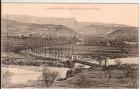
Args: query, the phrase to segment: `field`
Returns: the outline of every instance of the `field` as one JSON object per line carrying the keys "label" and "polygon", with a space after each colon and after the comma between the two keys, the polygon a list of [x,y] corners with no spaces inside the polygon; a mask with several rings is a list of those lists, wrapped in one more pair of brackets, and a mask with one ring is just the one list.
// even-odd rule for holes
{"label": "field", "polygon": [[42,55],[42,56],[46,54],[50,54],[50,56],[54,56],[56,58],[61,57],[59,58],[67,57],[71,57],[73,55],[78,55],[83,57],[81,58],[83,61],[83,58],[88,56],[93,59],[100,56],[109,57],[112,59],[117,58],[121,58],[134,57],[138,57],[138,47],[136,46],[132,46],[134,47],[130,46],[121,47],[111,46],[81,46],[73,44],[69,45],[59,46],[51,47],[47,48],[49,47],[44,48],[46,47],[35,49],[32,50],[33,53],[37,53],[38,55]]}
{"label": "field", "polygon": [[[54,71],[60,72],[59,73],[58,78],[62,78],[64,77],[65,79],[67,70],[69,70],[69,68],[55,67],[46,67],[32,66],[28,66],[24,67],[26,66],[10,65],[4,65],[6,66],[2,66],[2,83],[3,85],[6,81],[8,83],[6,84],[2,87],[10,88],[14,87],[13,88],[25,87],[25,86],[27,87],[42,87],[41,85],[40,86],[38,85],[40,84],[42,84],[43,85],[45,83],[41,82],[43,81],[43,74],[42,74],[44,69],[47,69],[53,72]],[[4,75],[8,76],[5,79]],[[47,86],[44,85],[43,87],[45,87]],[[38,83],[39,81],[40,83]],[[34,84],[35,83],[37,84]]]}
{"label": "field", "polygon": [[[138,87],[138,65],[134,65],[122,64],[121,66],[116,69],[105,70],[104,68],[99,67],[95,69],[96,68],[90,68],[81,72],[81,73],[76,74],[76,75],[63,80],[55,81],[50,88],[97,88],[101,87],[108,88],[132,88],[137,89]],[[7,66],[3,66],[2,69],[4,71],[8,70],[10,75],[8,76],[10,77],[8,85],[4,87],[12,87],[16,88],[23,87],[30,87],[43,88],[47,87],[42,80],[43,67],[27,66],[20,66],[14,65],[16,66],[11,65]],[[68,69],[69,68],[52,67],[47,67],[52,71],[59,71],[61,77],[64,77],[64,74],[66,77],[66,73]],[[114,67],[109,67],[112,68]]]}
{"label": "field", "polygon": [[[96,69],[95,70],[94,66],[88,69],[86,69],[78,73],[73,76],[67,77],[66,79],[58,81],[55,81],[51,87],[54,88],[60,87],[67,88],[65,87],[74,88],[97,88],[101,87],[112,88],[116,87],[119,88],[137,88],[138,86],[138,69],[137,60],[135,63],[135,65],[129,65],[136,67],[131,71],[128,73],[130,73],[128,77],[126,77],[126,76],[129,70],[124,68],[129,68],[129,66],[127,65],[121,65],[124,67],[116,69],[111,69],[108,73],[106,79],[105,76],[106,70],[102,70],[102,68],[100,67]],[[8,63],[7,59],[3,59],[4,61],[4,62],[2,61],[3,66],[8,67],[12,74],[11,79],[12,77],[12,81],[16,82],[17,84],[11,84],[7,86],[10,87],[41,87],[43,88],[47,86],[43,82],[38,79],[40,75],[41,77],[42,75],[42,71],[43,65],[45,68],[45,65],[51,67],[51,66],[60,72],[60,67],[65,68],[64,66],[59,66],[58,69],[56,68],[59,63],[58,61],[47,60],[29,59],[25,59],[25,57],[18,54],[13,53],[9,53],[9,55],[13,55],[11,56],[15,58],[10,58],[9,60],[11,64],[5,64],[5,62]],[[138,59],[139,58],[120,58],[123,64],[126,63],[127,63],[128,59],[133,61]],[[15,79],[19,79],[18,82],[15,81]],[[42,65],[42,63],[46,63]],[[20,73],[21,75],[16,75],[19,74]],[[23,81],[22,79],[21,77],[23,77]],[[109,63],[111,61],[110,59]],[[112,60],[113,62],[115,61],[113,60]],[[112,64],[115,65],[115,64],[116,63]],[[17,71],[17,74],[15,72]],[[26,72],[27,74],[27,75],[25,74]],[[75,68],[70,68],[73,69]],[[111,68],[113,68],[112,66]],[[3,68],[2,70],[4,70]],[[33,75],[34,73],[34,77]],[[127,61],[124,61],[125,60]],[[15,70],[16,68],[16,71]],[[20,71],[22,72],[19,72]],[[24,78],[25,77],[27,78]]]}
{"label": "field", "polygon": [[57,82],[57,80],[53,85],[53,87],[62,87],[77,88],[103,88],[101,87],[108,88],[135,88],[137,89],[138,87],[138,70],[134,70],[132,74],[132,76],[127,77],[125,76],[127,72],[126,70],[111,70],[109,74],[105,79],[105,71],[100,70],[102,69],[96,69],[98,70],[93,70],[88,72],[84,72],[79,75],[76,76],[68,79],[64,81]]}
{"label": "field", "polygon": [[[92,46],[78,45],[75,43],[64,45],[53,45],[45,47],[42,47],[45,45],[40,41],[35,47],[34,43],[34,48],[30,48],[32,44],[28,45],[27,44],[23,45],[19,45],[20,43],[19,41],[18,46],[14,39],[11,39],[13,40],[11,44],[5,49],[9,49],[10,46],[10,50],[3,50],[6,52],[2,52],[2,66],[7,68],[11,74],[9,75],[12,79],[13,82],[14,80],[17,84],[12,83],[9,85],[5,85],[5,87],[12,87],[16,88],[23,87],[39,87],[44,88],[48,87],[55,88],[69,88],[100,88],[104,87],[108,88],[137,88],[138,86],[138,46],[134,45],[128,45],[108,46],[98,45]],[[64,72],[63,78],[58,79],[54,79],[52,83],[48,86],[47,79],[54,75],[52,74],[58,74],[54,72],[50,72],[44,73],[43,68],[45,67],[53,67],[48,70],[51,71],[55,69],[58,72]],[[108,60],[108,64],[110,64],[106,67],[111,66],[109,70],[103,68],[99,64],[99,61],[97,61],[98,56],[99,58],[104,57],[103,58]],[[123,66],[123,67],[119,68],[113,69],[117,64],[118,63],[114,61],[119,59],[118,64],[122,66]],[[78,56],[78,60],[73,62],[72,57],[74,56]],[[130,69],[125,68],[129,65],[131,67],[136,66],[136,68],[128,70]],[[89,68],[84,68],[85,64],[89,66]],[[62,67],[65,71],[60,71]],[[16,75],[15,71],[20,71]],[[76,63],[79,63],[79,66],[76,66]],[[41,80],[41,77],[43,77],[43,80]],[[16,82],[15,79],[19,79]],[[27,76],[26,74],[24,75],[27,71]],[[125,65],[123,64],[128,64],[124,66]]]}

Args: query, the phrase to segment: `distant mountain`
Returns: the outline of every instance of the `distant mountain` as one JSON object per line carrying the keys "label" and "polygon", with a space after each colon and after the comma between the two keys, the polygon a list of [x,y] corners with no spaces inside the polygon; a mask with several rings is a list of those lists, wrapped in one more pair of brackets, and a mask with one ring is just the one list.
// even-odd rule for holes
{"label": "distant mountain", "polygon": [[[37,17],[33,16],[19,15],[9,15],[8,17],[4,16],[1,17],[3,18],[7,18],[13,21],[19,22],[18,25],[20,26],[16,26],[16,29],[20,30],[24,29],[28,29],[32,30],[33,27],[35,33],[35,29],[38,33],[37,29],[39,24],[41,24],[39,29],[42,30],[45,28],[43,25],[50,24],[59,26],[59,29],[62,25],[65,28],[66,27],[80,34],[86,35],[89,34],[87,35],[97,36],[99,37],[108,35],[108,34],[118,30],[132,30],[132,32],[134,28],[134,30],[138,29],[138,28],[130,26],[119,24],[108,24],[104,23],[88,22],[79,22],[74,18],[65,18],[49,17]],[[27,24],[27,23],[31,23],[27,25],[30,25],[32,26],[29,26],[30,28],[26,25],[22,26],[22,29],[20,28],[21,26],[19,25]],[[23,24],[20,24],[21,23]],[[37,28],[34,28],[35,27]],[[54,31],[55,33],[55,30]]]}
{"label": "distant mountain", "polygon": [[9,34],[18,33],[33,33],[40,34],[38,33],[49,34],[55,34],[59,35],[68,36],[79,35],[71,29],[66,26],[62,25],[47,24],[43,24],[42,26],[42,24],[30,23],[25,23],[14,21],[15,20],[2,19],[2,32],[6,33],[8,31]]}
{"label": "distant mountain", "polygon": [[50,17],[37,17],[33,16],[21,15],[9,15],[8,17],[6,16],[1,16],[4,18],[12,20],[19,22],[26,23],[30,23],[45,24],[49,24],[60,25],[64,25],[72,29],[77,29],[78,27],[78,22],[74,19],[76,18],[64,18]]}
{"label": "distant mountain", "polygon": [[105,33],[109,32],[105,30],[108,29],[106,30],[112,31],[109,27],[109,30],[108,27],[103,26],[105,25],[97,25],[91,24],[93,25],[87,25],[81,28],[79,32],[82,34],[88,34],[96,36],[103,36],[107,34]]}
{"label": "distant mountain", "polygon": [[133,30],[133,27],[125,25],[113,24],[105,24],[101,23],[103,24],[99,23],[99,24],[96,23],[94,24],[87,25],[81,28],[79,32],[82,34],[89,34],[95,36],[106,36],[108,34],[117,30]]}
{"label": "distant mountain", "polygon": [[123,28],[119,27],[115,29],[117,30],[115,31],[114,31],[108,34],[107,35],[108,38],[112,38],[125,40],[130,41],[138,41],[138,37],[139,39],[138,35],[139,37],[139,30],[135,30],[139,28],[134,27],[128,28],[130,27],[125,28],[127,27],[121,27]]}

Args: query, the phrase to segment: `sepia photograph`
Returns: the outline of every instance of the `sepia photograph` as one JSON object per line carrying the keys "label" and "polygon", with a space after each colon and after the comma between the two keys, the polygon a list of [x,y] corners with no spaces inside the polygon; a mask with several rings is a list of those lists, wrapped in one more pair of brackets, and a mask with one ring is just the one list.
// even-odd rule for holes
{"label": "sepia photograph", "polygon": [[138,89],[139,85],[139,36],[138,9],[138,4],[104,3],[87,3],[83,4],[77,3],[71,3],[67,4],[61,3],[2,3],[1,31],[1,88],[55,88],[63,89],[70,88],[89,88],[93,89],[97,88],[103,89],[107,88],[114,89]]}

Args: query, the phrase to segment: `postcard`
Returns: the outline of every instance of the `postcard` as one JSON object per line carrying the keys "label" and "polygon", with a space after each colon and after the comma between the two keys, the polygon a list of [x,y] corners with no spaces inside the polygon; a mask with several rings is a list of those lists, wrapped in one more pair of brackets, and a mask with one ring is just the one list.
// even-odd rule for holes
{"label": "postcard", "polygon": [[130,89],[132,88],[137,89],[139,85],[139,49],[139,41],[138,10],[138,4],[134,3],[68,3],[33,3],[29,2],[23,3],[8,3],[4,2],[6,3],[2,3],[1,36],[1,76],[2,74],[1,81],[2,88],[42,88],[65,89],[70,88],[79,89],[83,88],[102,89],[110,88],[111,89]]}

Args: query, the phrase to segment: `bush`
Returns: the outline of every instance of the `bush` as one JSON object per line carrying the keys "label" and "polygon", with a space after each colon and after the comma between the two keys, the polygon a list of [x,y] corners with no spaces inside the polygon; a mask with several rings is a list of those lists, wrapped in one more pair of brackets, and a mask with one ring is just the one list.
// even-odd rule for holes
{"label": "bush", "polygon": [[2,64],[9,65],[21,65],[34,66],[40,66],[45,65],[43,66],[48,66],[53,67],[51,66],[60,67],[64,67],[64,64],[57,61],[53,61],[39,60],[34,60],[20,59],[4,59],[6,60],[2,60]]}
{"label": "bush", "polygon": [[43,81],[46,87],[51,87],[54,82],[58,77],[59,73],[54,71],[50,71],[49,69],[45,68],[44,68],[42,73],[43,79]]}

